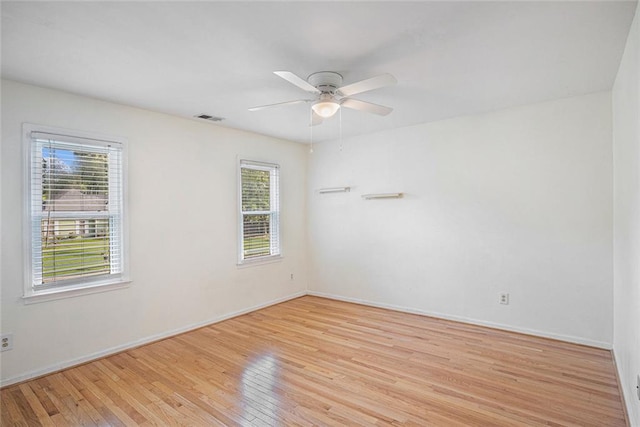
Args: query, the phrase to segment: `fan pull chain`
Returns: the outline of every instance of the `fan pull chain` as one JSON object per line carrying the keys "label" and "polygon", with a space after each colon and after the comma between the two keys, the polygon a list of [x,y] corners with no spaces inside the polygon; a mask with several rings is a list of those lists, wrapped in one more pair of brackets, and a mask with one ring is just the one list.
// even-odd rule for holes
{"label": "fan pull chain", "polygon": [[310,107],[309,112],[310,110],[310,120],[309,124],[310,134],[310,148],[309,153],[313,153],[313,111]]}
{"label": "fan pull chain", "polygon": [[341,153],[343,149],[342,134],[342,108],[340,108],[339,111],[339,149]]}

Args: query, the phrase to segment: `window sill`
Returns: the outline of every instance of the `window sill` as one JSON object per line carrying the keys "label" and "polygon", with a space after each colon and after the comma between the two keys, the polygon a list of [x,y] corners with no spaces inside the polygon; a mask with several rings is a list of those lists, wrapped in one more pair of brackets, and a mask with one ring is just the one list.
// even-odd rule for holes
{"label": "window sill", "polygon": [[31,304],[55,300],[75,297],[85,295],[110,291],[129,287],[131,280],[125,279],[121,279],[117,281],[104,282],[88,285],[45,290],[33,292],[24,295],[22,298],[25,304]]}
{"label": "window sill", "polygon": [[272,255],[274,256],[263,257],[251,259],[240,261],[237,265],[238,268],[243,268],[252,267],[260,265],[273,263],[277,262],[281,262],[283,258],[282,255]]}

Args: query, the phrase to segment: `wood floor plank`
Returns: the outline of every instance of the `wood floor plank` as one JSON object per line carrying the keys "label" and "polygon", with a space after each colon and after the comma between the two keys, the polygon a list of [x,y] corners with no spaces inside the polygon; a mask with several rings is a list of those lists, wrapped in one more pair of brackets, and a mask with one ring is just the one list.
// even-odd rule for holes
{"label": "wood floor plank", "polygon": [[54,423],[50,420],[49,415],[43,405],[33,391],[30,386],[26,384],[19,385],[20,390],[29,404],[33,412],[36,416],[38,420],[38,424],[45,426],[54,426]]}
{"label": "wood floor plank", "polygon": [[345,426],[625,426],[626,422],[610,351],[537,337],[315,297],[306,296],[242,316],[1,390],[0,426],[150,425],[174,426]]}

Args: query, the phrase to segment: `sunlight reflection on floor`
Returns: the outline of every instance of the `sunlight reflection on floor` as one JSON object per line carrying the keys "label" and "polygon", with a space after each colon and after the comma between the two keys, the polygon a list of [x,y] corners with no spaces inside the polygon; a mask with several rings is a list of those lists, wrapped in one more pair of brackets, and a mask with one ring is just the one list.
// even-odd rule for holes
{"label": "sunlight reflection on floor", "polygon": [[[242,375],[243,413],[243,418],[250,419],[257,418],[264,422],[259,424],[272,424],[278,420],[278,407],[279,401],[277,392],[274,389],[278,380],[279,370],[277,359],[271,354],[263,354],[247,366]],[[243,426],[253,426],[253,422],[245,422]]]}

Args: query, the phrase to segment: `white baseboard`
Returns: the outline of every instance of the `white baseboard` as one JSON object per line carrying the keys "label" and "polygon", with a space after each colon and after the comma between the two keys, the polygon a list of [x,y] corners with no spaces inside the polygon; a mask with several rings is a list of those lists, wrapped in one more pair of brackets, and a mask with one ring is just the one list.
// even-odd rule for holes
{"label": "white baseboard", "polygon": [[131,342],[81,357],[69,360],[49,366],[45,368],[32,371],[9,378],[0,380],[0,388],[35,378],[85,363],[112,355],[120,352],[174,336],[226,320],[277,304],[306,295],[306,291],[301,291],[290,295],[244,309],[222,315],[200,322],[150,336]]}
{"label": "white baseboard", "polygon": [[474,325],[490,327],[491,328],[520,333],[562,341],[610,350],[612,347],[611,343],[598,341],[577,337],[546,332],[486,321],[479,320],[462,316],[451,315],[442,313],[377,302],[316,291],[307,291],[308,296],[309,295],[370,306],[408,313],[421,315],[460,322]]}
{"label": "white baseboard", "polygon": [[627,424],[631,426],[636,426],[640,425],[640,420],[634,420],[633,406],[635,397],[632,392],[630,397],[625,391],[625,387],[623,383],[623,379],[626,378],[625,373],[621,371],[621,364],[618,359],[614,348],[611,351],[617,378],[618,386],[621,394],[623,407],[624,407]]}
{"label": "white baseboard", "polygon": [[548,338],[579,344],[611,350],[611,344],[582,338],[550,333],[491,322],[484,321],[458,316],[377,302],[314,291],[301,291],[293,294],[244,309],[219,316],[200,322],[150,336],[131,342],[81,357],[69,360],[5,379],[0,380],[0,388],[35,378],[88,362],[163,339],[226,320],[299,297],[309,295],[403,312],[433,317],[465,323]]}

